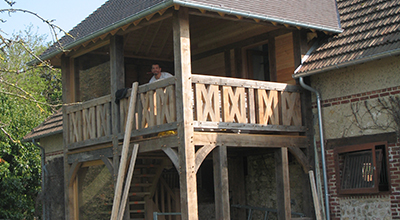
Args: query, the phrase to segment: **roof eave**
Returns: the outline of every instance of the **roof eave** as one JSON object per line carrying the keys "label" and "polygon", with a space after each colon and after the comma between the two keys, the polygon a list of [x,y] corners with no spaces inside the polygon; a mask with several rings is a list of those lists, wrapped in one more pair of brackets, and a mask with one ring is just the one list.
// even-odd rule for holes
{"label": "roof eave", "polygon": [[[305,77],[325,72],[333,70],[347,67],[367,62],[376,60],[393,56],[400,55],[400,48],[398,48],[392,50],[373,55],[369,56],[363,58],[350,61],[333,65],[325,67],[319,69],[315,69],[310,71],[302,72],[304,73],[293,74],[292,76],[295,80],[301,77]],[[299,69],[301,68],[296,68]]]}
{"label": "roof eave", "polygon": [[[111,31],[117,28],[121,27],[134,21],[142,18],[154,13],[162,9],[168,8],[176,4],[185,7],[195,8],[202,9],[214,12],[234,15],[241,16],[246,18],[257,19],[261,21],[275,22],[303,28],[307,29],[311,29],[319,31],[324,31],[334,33],[340,33],[344,30],[340,28],[340,22],[337,28],[333,28],[324,26],[312,25],[312,24],[275,18],[270,16],[263,16],[251,13],[248,13],[211,6],[195,3],[186,2],[182,0],[168,0],[158,4],[146,10],[119,21],[84,37],[65,46],[64,50],[69,50],[79,45],[96,37],[98,37]],[[52,52],[41,58],[43,60],[47,60],[63,52],[59,50],[55,50],[57,51]],[[38,61],[32,61],[28,64],[32,64]]]}
{"label": "roof eave", "polygon": [[46,137],[58,134],[62,134],[63,132],[62,128],[61,130],[47,133],[46,134],[38,135],[35,136],[34,134],[32,137],[22,139],[22,142],[26,142],[34,140],[36,140]]}
{"label": "roof eave", "polygon": [[181,6],[193,8],[203,9],[209,11],[231,15],[240,16],[245,18],[256,19],[263,21],[273,22],[290,25],[291,26],[299,27],[308,29],[312,29],[320,31],[324,31],[334,33],[340,33],[344,30],[340,27],[340,21],[338,24],[338,28],[334,28],[323,26],[314,25],[307,23],[305,23],[294,21],[284,19],[280,19],[275,17],[269,16],[265,16],[256,14],[249,12],[245,12],[217,7],[211,6],[195,3],[187,2],[184,0],[172,0],[174,4],[177,4]]}

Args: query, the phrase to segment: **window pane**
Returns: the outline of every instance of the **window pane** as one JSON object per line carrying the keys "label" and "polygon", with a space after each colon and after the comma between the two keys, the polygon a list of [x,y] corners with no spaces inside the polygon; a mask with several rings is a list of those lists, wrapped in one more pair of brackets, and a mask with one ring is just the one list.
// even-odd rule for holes
{"label": "window pane", "polygon": [[374,178],[374,173],[372,155],[371,149],[366,151],[362,151],[354,153],[349,153],[345,154],[343,172],[342,176],[341,189],[350,189],[369,188],[373,188],[375,183]]}

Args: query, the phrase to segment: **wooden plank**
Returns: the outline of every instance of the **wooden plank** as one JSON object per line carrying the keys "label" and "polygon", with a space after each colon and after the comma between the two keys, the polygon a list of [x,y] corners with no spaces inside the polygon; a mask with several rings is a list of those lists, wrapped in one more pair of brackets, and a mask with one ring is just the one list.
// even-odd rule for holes
{"label": "wooden plank", "polygon": [[306,137],[302,136],[278,135],[272,135],[250,134],[240,134],[240,135],[233,133],[224,133],[202,132],[194,132],[194,136],[193,140],[196,145],[207,145],[212,144],[220,146],[223,145],[230,147],[255,147],[276,148],[284,146],[291,146],[303,148],[307,145],[307,141]]}
{"label": "wooden plank", "polygon": [[266,125],[260,124],[242,123],[216,122],[198,121],[194,121],[193,124],[194,128],[199,130],[202,129],[214,129],[218,130],[223,129],[228,129],[246,131],[254,131],[258,132],[267,131],[288,132],[305,132],[306,128],[303,126],[298,126],[276,125]]}
{"label": "wooden plank", "polygon": [[247,90],[248,96],[247,102],[248,106],[248,114],[249,120],[248,118],[248,123],[255,124],[256,122],[256,113],[255,100],[254,89],[250,88]]}
{"label": "wooden plank", "polygon": [[215,214],[216,219],[231,219],[230,216],[229,192],[228,170],[227,157],[227,146],[219,146],[214,149],[213,154],[213,161],[214,181],[215,203]]}
{"label": "wooden plank", "polygon": [[[113,220],[117,218],[119,207],[120,209],[121,195],[122,187],[124,179],[124,175],[126,167],[126,162],[128,154],[130,139],[133,123],[135,108],[136,104],[137,90],[138,84],[136,81],[132,86],[130,103],[129,106],[127,125],[126,124],[125,135],[123,145],[121,153],[121,160],[120,165],[118,169],[118,174],[117,183],[115,189],[111,219]],[[123,206],[125,205],[124,203]]]}
{"label": "wooden plank", "polygon": [[321,210],[321,204],[320,204],[317,192],[315,180],[314,173],[312,170],[309,170],[308,173],[309,173],[309,177],[310,181],[313,200],[315,213],[316,219],[316,220],[320,220],[324,219],[321,217],[323,216]]}
{"label": "wooden plank", "polygon": [[268,90],[284,91],[291,92],[299,92],[301,91],[301,87],[296,85],[289,85],[285,83],[270,82],[254,80],[223,77],[212,76],[206,75],[202,75],[192,74],[192,82],[194,83],[198,83],[216,85],[228,85],[234,87],[240,87],[257,89]]}
{"label": "wooden plank", "polygon": [[180,141],[179,145],[180,177],[181,211],[181,218],[184,220],[198,220],[198,215],[197,192],[197,187],[195,167],[195,150],[193,140],[193,128],[192,124],[193,118],[192,106],[191,77],[191,57],[188,8],[181,7],[178,11],[174,11],[173,18],[173,33],[175,70],[176,78],[176,105],[178,128],[178,137]]}
{"label": "wooden plank", "polygon": [[122,199],[120,203],[121,203],[118,213],[118,217],[117,218],[118,220],[122,220],[124,215],[124,213],[126,206],[128,196],[130,187],[131,187],[131,182],[132,178],[138,151],[139,147],[138,143],[137,145],[136,143],[133,148],[130,162],[127,175],[125,182],[125,186],[124,188],[123,195]]}
{"label": "wooden plank", "polygon": [[291,212],[290,193],[289,170],[288,150],[287,147],[282,147],[277,149],[275,153],[275,172],[277,188],[277,194],[276,192],[277,198],[278,220],[291,220]]}

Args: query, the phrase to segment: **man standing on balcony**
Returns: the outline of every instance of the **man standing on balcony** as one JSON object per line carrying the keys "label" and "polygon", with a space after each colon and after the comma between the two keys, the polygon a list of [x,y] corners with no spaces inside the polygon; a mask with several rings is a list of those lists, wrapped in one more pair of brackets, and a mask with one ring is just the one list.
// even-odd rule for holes
{"label": "man standing on balcony", "polygon": [[173,77],[172,76],[170,73],[166,72],[161,72],[161,68],[160,68],[159,64],[155,64],[157,63],[153,64],[152,65],[151,72],[153,73],[153,77],[150,79],[149,83],[151,83],[155,81],[160,79],[164,79],[169,77]]}

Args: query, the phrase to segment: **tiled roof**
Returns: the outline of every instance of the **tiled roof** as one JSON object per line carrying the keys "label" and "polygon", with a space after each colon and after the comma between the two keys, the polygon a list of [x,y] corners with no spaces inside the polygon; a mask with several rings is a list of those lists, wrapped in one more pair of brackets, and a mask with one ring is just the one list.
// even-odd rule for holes
{"label": "tiled roof", "polygon": [[338,0],[337,4],[340,15],[341,24],[344,31],[330,38],[313,52],[297,71],[294,77],[304,76],[351,64],[359,63],[373,59],[400,53],[400,0]]}
{"label": "tiled roof", "polygon": [[[146,16],[146,12],[154,12],[161,9],[170,7],[175,4],[188,7],[201,9],[228,14],[237,15],[250,18],[258,18],[262,20],[306,28],[336,32],[341,32],[335,1],[336,0],[320,0],[316,1],[306,0],[287,1],[275,0],[172,0],[110,0],[105,3],[69,32],[75,39],[65,35],[60,41],[65,49],[69,49],[91,39],[99,36],[107,32],[132,22],[142,17]],[[42,54],[43,58],[47,59],[61,52],[54,45]]]}
{"label": "tiled roof", "polygon": [[40,125],[35,128],[23,138],[23,141],[29,141],[33,139],[39,139],[48,136],[60,133],[62,133],[63,129],[63,117],[61,109],[48,118]]}

